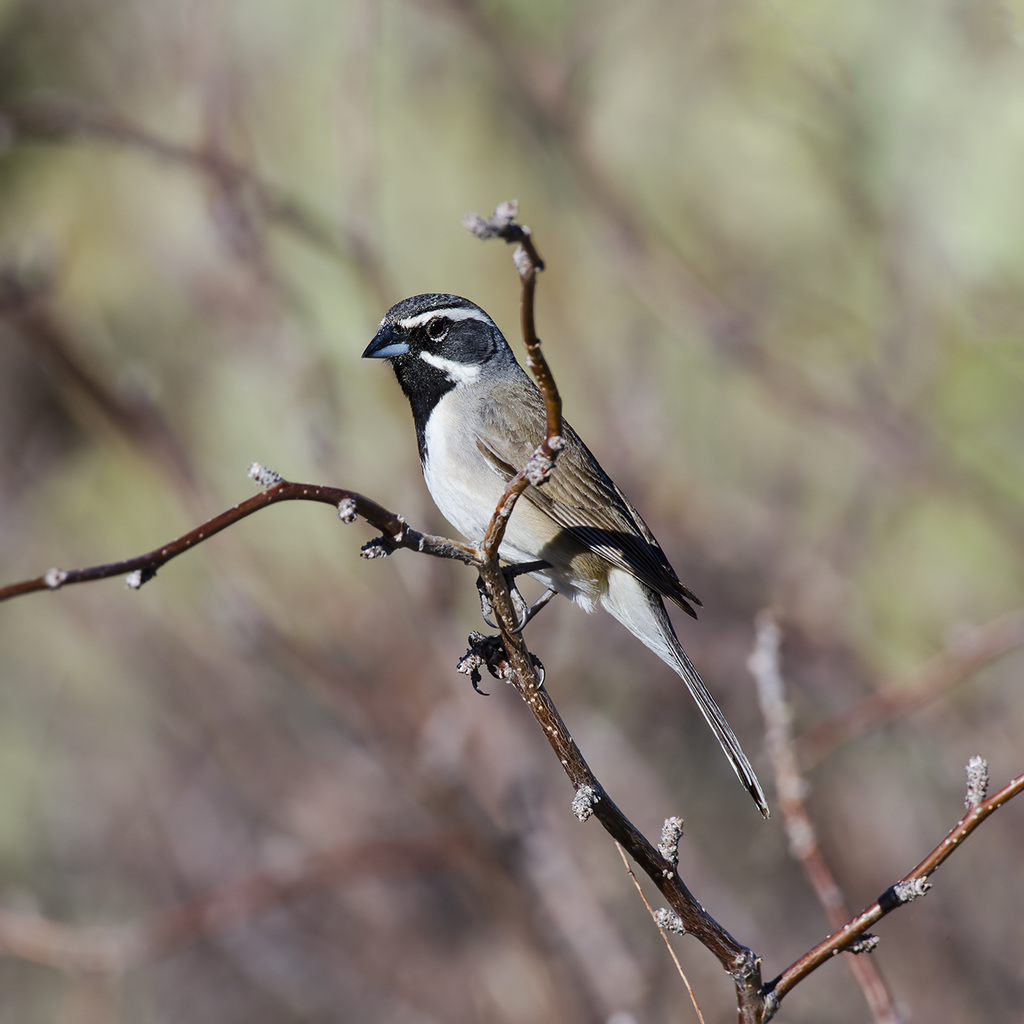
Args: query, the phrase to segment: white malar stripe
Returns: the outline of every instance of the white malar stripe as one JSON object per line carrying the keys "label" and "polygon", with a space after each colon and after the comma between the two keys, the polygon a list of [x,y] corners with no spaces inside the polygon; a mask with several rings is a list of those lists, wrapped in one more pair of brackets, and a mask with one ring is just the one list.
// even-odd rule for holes
{"label": "white malar stripe", "polygon": [[419,354],[421,359],[445,373],[449,378],[458,385],[465,385],[473,383],[479,378],[481,370],[479,365],[466,363],[441,357],[427,351],[420,351]]}
{"label": "white malar stripe", "polygon": [[454,321],[475,319],[491,326],[495,326],[492,320],[478,308],[453,307],[431,310],[399,321],[397,325],[404,329],[409,330],[427,323],[436,318],[441,317]]}

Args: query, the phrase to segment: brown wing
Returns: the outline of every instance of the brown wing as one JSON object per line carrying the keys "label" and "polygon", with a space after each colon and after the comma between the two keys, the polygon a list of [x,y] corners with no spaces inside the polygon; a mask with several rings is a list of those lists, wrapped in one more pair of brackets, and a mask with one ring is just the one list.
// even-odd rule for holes
{"label": "brown wing", "polygon": [[[694,616],[693,605],[702,603],[679,580],[649,527],[615,483],[611,480],[569,423],[564,424],[565,447],[558,457],[554,471],[543,487],[528,486],[522,497],[615,566],[626,571]],[[517,387],[515,395],[496,395],[486,410],[488,439],[477,438],[478,448],[495,470],[507,480],[517,473],[533,451],[533,442],[523,443],[523,437],[542,439],[546,423],[542,398],[531,382],[530,387]],[[512,422],[505,409],[516,409],[516,423]]]}

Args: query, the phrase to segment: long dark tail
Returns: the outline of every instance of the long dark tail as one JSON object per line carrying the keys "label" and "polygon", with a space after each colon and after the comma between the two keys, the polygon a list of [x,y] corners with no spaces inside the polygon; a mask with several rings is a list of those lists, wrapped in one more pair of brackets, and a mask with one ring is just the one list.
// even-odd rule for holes
{"label": "long dark tail", "polygon": [[764,792],[750,763],[728,722],[680,644],[660,596],[641,582],[621,571],[613,570],[609,575],[609,589],[601,601],[604,607],[680,675],[717,738],[739,779],[754,800],[763,816],[769,818],[769,810]]}
{"label": "long dark tail", "polygon": [[663,628],[673,657],[674,667],[685,683],[728,758],[737,776],[755,802],[762,815],[767,818],[771,815],[764,792],[751,764],[727,720],[677,639],[666,611],[662,608]]}

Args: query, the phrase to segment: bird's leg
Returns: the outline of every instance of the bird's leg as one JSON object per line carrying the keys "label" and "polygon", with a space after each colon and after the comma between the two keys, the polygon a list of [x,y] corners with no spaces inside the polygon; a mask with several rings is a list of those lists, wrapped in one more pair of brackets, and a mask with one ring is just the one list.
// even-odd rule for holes
{"label": "bird's leg", "polygon": [[524,619],[514,632],[521,632],[524,627],[543,609],[558,592],[553,588],[549,586],[545,591],[527,610]]}
{"label": "bird's leg", "polygon": [[[550,601],[558,592],[549,585],[539,599],[527,608],[521,618],[513,632],[520,633],[525,627]],[[550,568],[550,564],[543,561],[535,561],[506,568],[506,579],[513,579],[519,575],[536,572]],[[514,587],[514,583],[510,582],[510,591],[515,590],[516,595],[522,600],[521,596]]]}
{"label": "bird's leg", "polygon": [[[519,575],[535,572],[550,567],[549,563],[542,561],[535,561],[511,566],[503,566],[502,570],[510,594],[517,621],[511,632],[519,633],[533,617],[550,599],[554,595],[554,591],[546,592],[533,606],[528,606],[515,582]],[[482,616],[487,625],[495,629],[499,628],[493,620],[494,608],[488,596],[481,577],[477,577],[477,587],[480,598]]]}

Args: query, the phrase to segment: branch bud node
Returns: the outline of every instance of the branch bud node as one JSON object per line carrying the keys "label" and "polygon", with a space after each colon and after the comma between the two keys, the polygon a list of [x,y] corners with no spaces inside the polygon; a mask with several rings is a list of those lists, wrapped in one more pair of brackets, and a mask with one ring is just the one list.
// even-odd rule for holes
{"label": "branch bud node", "polygon": [[68,575],[67,571],[57,568],[51,568],[44,574],[44,581],[47,587],[52,590],[59,589],[67,579]]}
{"label": "branch bud node", "polygon": [[259,484],[263,488],[268,489],[283,481],[283,479],[280,474],[254,461],[250,466],[248,470],[248,476]]}
{"label": "branch bud node", "polygon": [[686,930],[681,917],[674,911],[668,908],[660,908],[653,913],[653,917],[656,924],[661,930],[681,935],[685,934]]}
{"label": "branch bud node", "polygon": [[986,760],[976,754],[970,758],[966,767],[967,777],[967,791],[965,801],[965,807],[970,810],[975,808],[986,799],[989,781],[988,764]]}
{"label": "branch bud node", "polygon": [[863,954],[872,952],[878,945],[880,940],[878,936],[871,933],[864,933],[857,941],[852,943],[846,947],[846,951],[855,954]]}
{"label": "branch bud node", "polygon": [[350,496],[339,502],[337,507],[339,518],[346,523],[354,523],[357,519],[357,515],[356,502]]}
{"label": "branch bud node", "polygon": [[147,567],[135,570],[127,575],[125,579],[125,584],[127,588],[137,590],[150,580],[154,578],[156,574],[156,569],[151,567]]}
{"label": "branch bud node", "polygon": [[368,559],[374,559],[383,558],[393,553],[394,548],[390,540],[383,536],[379,536],[370,540],[363,545],[360,550],[361,557]]}
{"label": "branch bud node", "polygon": [[901,903],[908,903],[925,894],[931,887],[926,877],[920,877],[911,879],[897,883],[893,888],[894,897]]}
{"label": "branch bud node", "polygon": [[678,864],[678,845],[683,833],[684,822],[680,817],[672,816],[665,820],[662,827],[661,840],[658,849],[662,856],[674,867]]}
{"label": "branch bud node", "polygon": [[580,822],[585,822],[594,812],[594,807],[600,798],[599,793],[592,787],[588,785],[581,785],[577,790],[572,803],[572,811]]}

